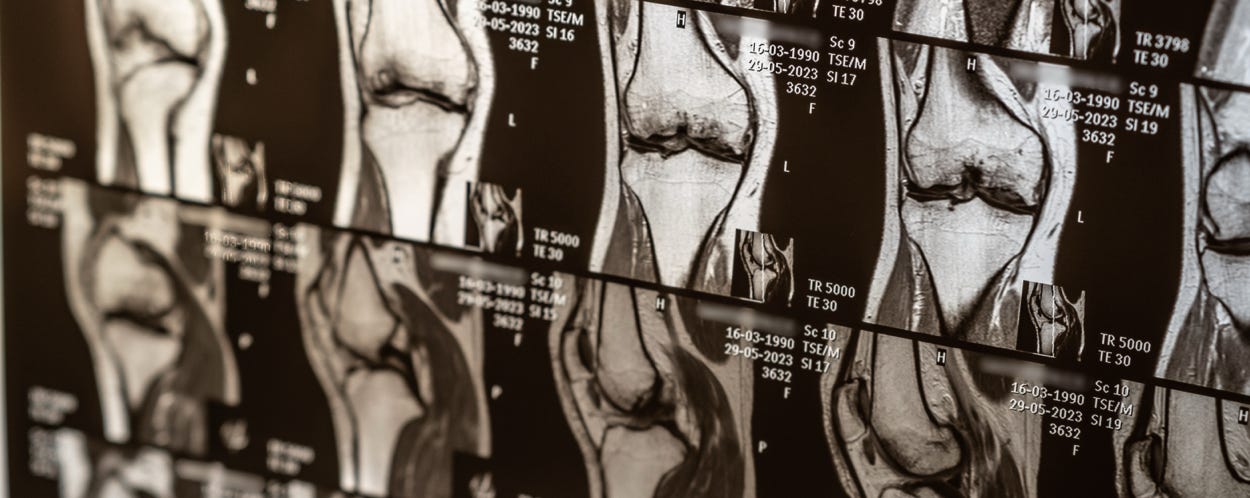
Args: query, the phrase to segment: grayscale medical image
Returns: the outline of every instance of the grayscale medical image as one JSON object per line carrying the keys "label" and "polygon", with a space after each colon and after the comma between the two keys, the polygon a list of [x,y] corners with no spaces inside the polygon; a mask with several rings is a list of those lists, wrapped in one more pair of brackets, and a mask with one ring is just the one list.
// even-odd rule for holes
{"label": "grayscale medical image", "polygon": [[335,0],[339,26],[340,69],[345,103],[345,142],[334,219],[336,226],[366,229],[418,241],[434,241],[458,246],[463,243],[467,184],[476,180],[485,119],[489,111],[494,84],[491,52],[476,4],[458,5],[460,0]]}
{"label": "grayscale medical image", "polygon": [[745,294],[741,296],[756,302],[789,305],[795,295],[794,256],[794,243],[792,238],[780,244],[774,235],[757,232],[738,230],[737,263],[734,276],[736,281],[745,282]]}
{"label": "grayscale medical image", "polygon": [[1114,60],[1120,49],[1121,0],[898,0],[895,9],[895,29],[902,32],[1023,51],[1067,56],[1077,59]]}
{"label": "grayscale medical image", "polygon": [[483,252],[495,254],[506,254],[510,252],[519,257],[524,244],[525,226],[523,222],[522,196],[520,191],[516,190],[510,193],[497,184],[480,182],[469,185],[469,209],[479,242],[479,247]]}
{"label": "grayscale medical image", "polygon": [[269,189],[266,174],[264,147],[264,142],[249,143],[243,138],[214,134],[211,141],[216,179],[221,188],[221,203],[230,207],[238,207],[242,205],[251,205],[262,211],[269,201]]}
{"label": "grayscale medical image", "polygon": [[150,193],[209,203],[213,198],[213,169],[210,164],[209,144],[227,40],[220,0],[88,0],[86,26],[95,75],[97,134],[97,173],[100,184],[132,187]]}
{"label": "grayscale medical image", "polygon": [[1250,8],[1245,3],[1234,0],[1214,0],[1207,22],[1201,45],[1196,75],[1200,77],[1216,81],[1246,85],[1250,84],[1250,73],[1247,69],[1246,53],[1250,38]]}
{"label": "grayscale medical image", "polygon": [[[607,164],[608,175],[592,269],[660,284],[728,294],[737,229],[753,230],[758,224],[763,182],[771,158],[775,132],[776,98],[771,77],[746,71],[739,58],[745,38],[723,35],[713,14],[660,4],[615,0],[607,3],[610,21],[604,36],[609,36],[618,99],[607,103],[608,114],[620,121],[619,164]],[[676,27],[678,16],[690,16],[685,28]]]}
{"label": "grayscale medical image", "polygon": [[1018,76],[1030,63],[909,43],[894,43],[891,58],[895,74],[893,110],[897,121],[898,159],[898,190],[887,227],[881,263],[893,262],[893,271],[880,284],[883,293],[879,303],[870,303],[869,321],[921,332],[949,336],[979,343],[1014,349],[1024,280],[1049,281],[1053,276],[1060,238],[1073,192],[1076,166],[1076,128],[1069,122],[1041,119],[1042,94],[1048,84]]}
{"label": "grayscale medical image", "polygon": [[17,0],[0,3],[0,278],[4,391],[0,495],[28,498],[1013,498],[1250,496],[1250,0]]}
{"label": "grayscale medical image", "polygon": [[[1245,188],[1250,176],[1250,94],[1236,90],[1186,85],[1182,90],[1187,100],[1185,123],[1185,177],[1188,184],[1183,234],[1186,245],[1182,289],[1173,312],[1173,321],[1161,354],[1158,375],[1165,377],[1242,393],[1250,393],[1250,372],[1243,361],[1250,356],[1250,344],[1246,341],[1245,332],[1250,329],[1250,245],[1250,199]],[[1250,78],[1250,67],[1244,63],[1247,50],[1240,36],[1231,31],[1225,38],[1206,39],[1203,52],[1219,58],[1202,62],[1220,68],[1225,79]]]}
{"label": "grayscale medical image", "polygon": [[458,451],[470,453],[480,452],[488,441],[484,431],[487,425],[481,383],[481,317],[469,311],[441,309],[431,296],[431,290],[442,283],[422,262],[420,250],[408,243],[303,227],[302,237],[313,243],[298,265],[296,298],[305,352],[326,394],[334,423],[342,490],[374,496],[451,496],[454,454]]}
{"label": "grayscale medical image", "polygon": [[751,361],[700,346],[722,333],[718,325],[700,320],[693,304],[651,291],[618,284],[584,281],[578,283],[565,318],[553,324],[549,341],[553,369],[563,409],[582,450],[590,483],[588,495],[598,497],[755,496],[750,432],[752,371]]}
{"label": "grayscale medical image", "polygon": [[1017,349],[1047,356],[1075,360],[1079,359],[1084,349],[1085,341],[1085,294],[1081,292],[1074,292],[1059,286],[1026,281],[1023,296],[1025,303],[1022,309],[1021,327],[1017,340]]}
{"label": "grayscale medical image", "polygon": [[206,256],[202,232],[215,223],[213,209],[186,207],[167,199],[149,198],[90,187],[80,182],[68,181],[61,185],[64,212],[62,264],[69,307],[92,354],[106,435],[112,441],[154,445],[189,454],[205,454],[209,448],[208,402],[237,403],[239,386],[233,353],[223,329],[225,292],[223,263]]}

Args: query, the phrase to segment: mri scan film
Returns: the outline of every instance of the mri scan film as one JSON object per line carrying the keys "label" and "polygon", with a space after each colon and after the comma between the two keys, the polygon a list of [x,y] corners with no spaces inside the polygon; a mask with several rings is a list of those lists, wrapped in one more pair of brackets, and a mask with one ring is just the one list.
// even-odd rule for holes
{"label": "mri scan film", "polygon": [[0,207],[6,496],[74,498],[625,498],[1172,497],[1250,496],[1250,0],[863,0],[14,0],[0,2]]}

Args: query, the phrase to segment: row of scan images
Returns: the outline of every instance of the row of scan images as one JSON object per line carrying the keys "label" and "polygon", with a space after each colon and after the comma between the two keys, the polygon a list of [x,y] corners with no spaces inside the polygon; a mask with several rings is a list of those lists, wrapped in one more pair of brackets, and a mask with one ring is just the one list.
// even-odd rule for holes
{"label": "row of scan images", "polygon": [[[1028,355],[953,347],[917,336],[861,330],[656,288],[556,272],[527,271],[472,255],[359,232],[277,224],[206,207],[55,178],[29,182],[51,200],[5,237],[22,243],[6,245],[5,299],[10,479],[14,496],[109,497],[129,496],[468,497],[1079,496],[1238,496],[1250,493],[1250,403],[1041,364]],[[1066,351],[1081,326],[1081,299],[1055,286],[1035,284],[1021,319],[1039,325],[1033,339]]]}
{"label": "row of scan images", "polygon": [[964,43],[1024,53],[1043,54],[1106,65],[1139,66],[1159,71],[1190,72],[1196,77],[1243,85],[1250,83],[1243,71],[1225,63],[1250,35],[1247,25],[1250,14],[1243,3],[1236,0],[1206,0],[1182,6],[1163,1],[1081,0],[725,0],[699,0],[729,6],[832,22],[869,24],[877,30]]}
{"label": "row of scan images", "polygon": [[[909,41],[895,41],[654,3],[621,3],[610,15],[597,4],[546,4],[523,10],[548,29],[560,20],[581,30],[531,51],[516,50],[508,35],[474,21],[516,16],[507,2],[443,15],[415,8],[384,16],[390,3],[323,2],[286,3],[276,10],[175,2],[166,11],[144,4],[85,2],[85,20],[60,12],[63,29],[88,27],[82,40],[48,44],[65,64],[30,72],[11,71],[27,58],[6,58],[6,102],[5,184],[18,190],[29,175],[57,175],[210,205],[293,225],[302,222],[480,251],[490,260],[609,275],[814,314],[840,324],[866,323],[1049,356],[1249,395],[1250,321],[1250,204],[1247,200],[1250,93],[1134,75],[1117,75]],[[1208,66],[1247,75],[1245,3],[1220,3],[1201,52],[1213,54]],[[1019,334],[1028,306],[1042,301],[1077,334]],[[174,33],[134,27],[186,25],[201,37],[161,41]],[[146,64],[144,53],[189,53],[175,63]],[[39,44],[18,40],[16,46],[38,59]],[[13,199],[34,195],[35,212],[49,199],[12,189]],[[94,92],[70,98],[83,81],[95,81]],[[1102,12],[1064,3],[1061,12]]]}

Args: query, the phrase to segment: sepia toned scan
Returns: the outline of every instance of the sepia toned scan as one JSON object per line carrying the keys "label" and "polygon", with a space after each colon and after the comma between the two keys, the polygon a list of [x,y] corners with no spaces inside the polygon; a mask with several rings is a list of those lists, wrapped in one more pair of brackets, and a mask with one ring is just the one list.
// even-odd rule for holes
{"label": "sepia toned scan", "polygon": [[1161,497],[1250,496],[1250,2],[1139,0],[49,0],[0,2],[0,129],[5,405],[6,496],[73,498],[630,498]]}

